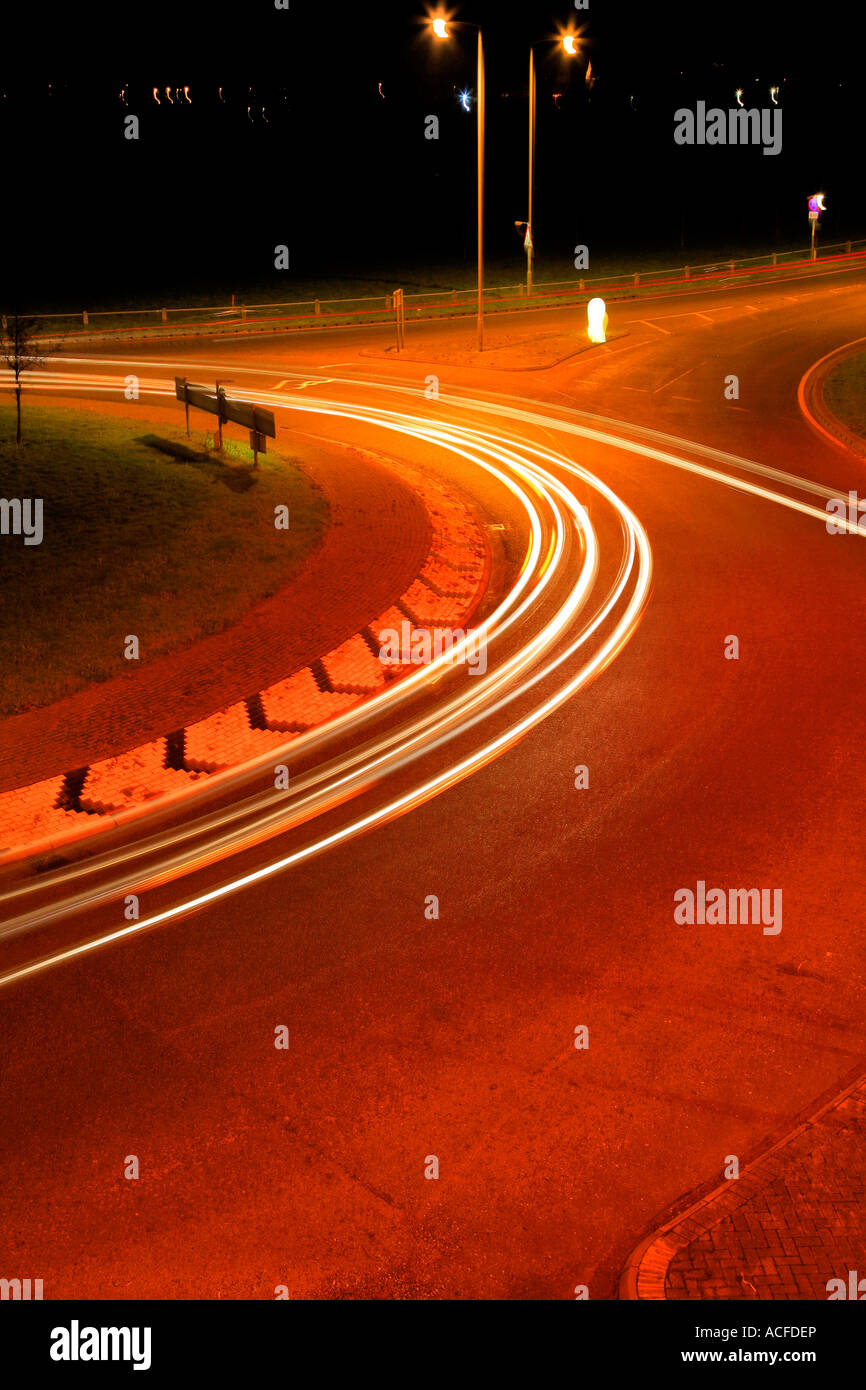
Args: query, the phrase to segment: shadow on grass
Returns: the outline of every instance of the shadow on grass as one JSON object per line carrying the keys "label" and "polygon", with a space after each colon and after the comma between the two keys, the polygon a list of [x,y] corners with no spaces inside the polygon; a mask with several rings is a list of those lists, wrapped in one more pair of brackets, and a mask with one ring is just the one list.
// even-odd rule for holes
{"label": "shadow on grass", "polygon": [[192,447],[181,442],[167,439],[154,435],[138,436],[135,441],[168,456],[178,462],[187,464],[198,469],[213,481],[222,483],[234,492],[243,493],[256,485],[256,477],[250,465],[230,464],[210,452]]}

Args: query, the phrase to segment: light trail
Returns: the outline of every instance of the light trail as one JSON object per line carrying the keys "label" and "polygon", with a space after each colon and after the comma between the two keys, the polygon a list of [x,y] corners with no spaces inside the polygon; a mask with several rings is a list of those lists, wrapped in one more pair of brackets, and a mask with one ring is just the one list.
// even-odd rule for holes
{"label": "light trail", "polygon": [[[150,853],[164,853],[163,861],[143,880],[120,877],[98,890],[76,894],[49,911],[26,912],[9,922],[3,933],[11,935],[108,901],[136,888],[141,892],[280,834],[384,783],[390,775],[473,730],[554,675],[595,637],[600,644],[572,671],[559,674],[560,684],[504,730],[404,792],[290,853],[169,908],[0,974],[0,984],[10,984],[188,914],[261,882],[416,807],[499,756],[604,670],[633,634],[649,598],[652,568],[649,541],[637,518],[605,483],[566,454],[528,442],[524,430],[541,428],[617,448],[696,475],[827,522],[827,510],[778,490],[779,486],[826,499],[843,493],[743,458],[636,426],[554,406],[539,410],[536,402],[457,394],[441,397],[436,405],[473,413],[472,425],[329,398],[288,399],[272,392],[252,390],[235,394],[275,407],[377,426],[448,451],[507,487],[526,512],[531,538],[517,583],[481,627],[496,653],[514,624],[541,616],[542,600],[561,584],[564,590],[539,628],[481,678],[332,764],[300,777],[290,804],[275,806],[273,793],[243,803],[242,813],[232,807],[146,845]],[[600,544],[584,507],[565,476],[589,488],[619,522],[624,544],[614,581],[595,601],[594,611],[578,622],[598,583]],[[368,727],[388,699],[397,707],[437,678],[447,655],[361,707],[307,736],[312,746],[330,738],[336,728]],[[44,390],[124,391],[116,379],[91,372],[78,377],[48,371],[31,383]],[[136,848],[75,868],[52,880],[75,885],[86,876],[135,862]],[[378,390],[420,401],[424,391],[384,381],[333,380],[328,384],[356,392]],[[138,380],[140,394],[174,396],[173,382],[144,378]],[[82,359],[89,366],[160,368],[171,364]],[[204,833],[206,847],[191,860],[177,845]],[[286,378],[284,371],[223,366],[223,370]],[[477,428],[477,416],[492,415],[507,434]],[[569,571],[577,545],[584,557],[576,576]],[[24,901],[33,890],[29,884],[5,899]],[[184,363],[212,374],[214,364]],[[706,462],[684,457],[683,447]],[[273,749],[257,762],[272,763]]]}

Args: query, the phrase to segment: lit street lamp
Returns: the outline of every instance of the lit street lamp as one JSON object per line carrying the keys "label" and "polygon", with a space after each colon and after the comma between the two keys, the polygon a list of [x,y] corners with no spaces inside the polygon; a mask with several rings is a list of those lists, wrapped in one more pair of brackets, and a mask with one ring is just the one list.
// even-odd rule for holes
{"label": "lit street lamp", "polygon": [[[482,35],[480,26],[461,21],[460,27],[474,28],[477,32],[477,250],[478,284],[477,321],[478,350],[483,352],[483,224],[484,168],[485,102],[485,78]],[[440,15],[431,19],[434,36],[441,39],[450,39],[448,25],[451,21]]]}
{"label": "lit street lamp", "polygon": [[[530,45],[529,56],[529,90],[528,94],[529,106],[528,169],[528,215],[524,245],[527,253],[527,296],[532,294],[532,263],[534,248],[532,233],[533,217],[536,111],[536,90],[534,45]],[[562,35],[562,43],[565,53],[574,57],[577,52],[576,43],[578,36],[570,31]]]}

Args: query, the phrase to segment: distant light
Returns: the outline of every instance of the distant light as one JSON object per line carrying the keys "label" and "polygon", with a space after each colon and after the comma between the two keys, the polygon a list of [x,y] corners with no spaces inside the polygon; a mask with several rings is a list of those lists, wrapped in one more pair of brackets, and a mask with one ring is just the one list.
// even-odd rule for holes
{"label": "distant light", "polygon": [[449,38],[449,33],[447,27],[447,20],[443,17],[435,17],[432,22],[433,31],[436,37],[441,38]]}
{"label": "distant light", "polygon": [[735,92],[737,102],[740,107],[743,107],[742,94],[743,94],[742,89],[736,89],[736,94]]}
{"label": "distant light", "polygon": [[464,90],[459,93],[459,100],[464,109],[467,111],[471,111],[471,96],[468,90]]}
{"label": "distant light", "polygon": [[777,97],[779,88],[776,86],[772,86],[770,89],[770,95],[774,105],[778,105]]}
{"label": "distant light", "polygon": [[153,97],[157,104],[161,104],[158,94],[158,90],[155,86],[153,89]]}
{"label": "distant light", "polygon": [[595,343],[602,343],[606,342],[605,321],[607,316],[605,301],[599,297],[595,297],[587,303],[588,338]]}
{"label": "distant light", "polygon": [[188,103],[191,104],[191,99],[189,95],[189,86],[184,86],[183,91],[184,95]]}
{"label": "distant light", "polygon": [[822,193],[810,196],[808,202],[810,212],[816,213],[825,211],[826,209],[824,200],[826,196]]}

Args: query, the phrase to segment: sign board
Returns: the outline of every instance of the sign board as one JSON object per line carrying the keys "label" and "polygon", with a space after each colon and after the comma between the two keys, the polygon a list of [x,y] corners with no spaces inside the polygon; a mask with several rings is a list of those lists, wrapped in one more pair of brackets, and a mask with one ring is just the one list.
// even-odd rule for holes
{"label": "sign board", "polygon": [[216,415],[223,421],[233,421],[263,436],[276,438],[275,419],[273,412],[251,402],[240,401],[226,396],[224,389],[220,388],[218,397],[216,391],[204,386],[187,382],[185,378],[175,377],[176,398],[188,405]]}
{"label": "sign board", "polygon": [[265,453],[267,449],[267,441],[265,435],[254,430],[249,433],[249,440],[250,448],[255,452]]}
{"label": "sign board", "polygon": [[223,397],[223,418],[233,421],[249,429],[275,439],[275,420],[273,412],[250,402],[245,402]]}

